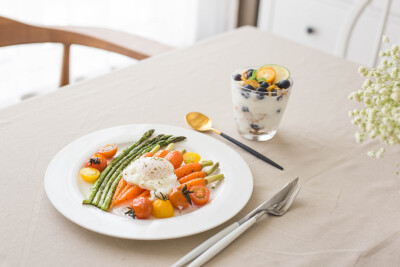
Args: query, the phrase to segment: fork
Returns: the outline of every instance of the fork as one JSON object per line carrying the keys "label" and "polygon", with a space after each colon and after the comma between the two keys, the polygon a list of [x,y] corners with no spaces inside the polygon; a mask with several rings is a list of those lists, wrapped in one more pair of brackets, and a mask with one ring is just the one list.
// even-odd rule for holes
{"label": "fork", "polygon": [[302,187],[296,186],[288,196],[280,203],[276,205],[269,209],[262,210],[255,215],[249,219],[244,223],[220,240],[189,264],[188,267],[200,266],[204,264],[213,257],[221,251],[243,233],[251,226],[256,222],[266,213],[276,216],[281,216],[285,214],[288,210]]}
{"label": "fork", "polygon": [[239,221],[232,224],[219,232],[194,249],[171,266],[175,267],[182,266],[198,256],[199,257],[188,266],[197,266],[205,263],[232,242],[252,225],[261,217],[266,213],[277,216],[283,215],[290,207],[299,192],[300,188],[297,183],[299,178],[295,179],[289,183],[271,199],[263,203]]}

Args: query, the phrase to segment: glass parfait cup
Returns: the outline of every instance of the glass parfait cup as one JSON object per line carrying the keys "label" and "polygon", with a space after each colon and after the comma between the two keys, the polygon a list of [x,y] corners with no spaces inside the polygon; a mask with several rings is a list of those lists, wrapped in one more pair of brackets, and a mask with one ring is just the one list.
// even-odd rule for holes
{"label": "glass parfait cup", "polygon": [[261,141],[271,140],[275,135],[285,110],[292,90],[293,82],[291,78],[287,79],[290,81],[290,85],[287,89],[282,89],[278,92],[260,92],[255,90],[244,88],[239,82],[234,80],[233,75],[243,72],[240,70],[234,73],[231,78],[231,88],[235,122],[239,133],[245,138],[250,140]]}

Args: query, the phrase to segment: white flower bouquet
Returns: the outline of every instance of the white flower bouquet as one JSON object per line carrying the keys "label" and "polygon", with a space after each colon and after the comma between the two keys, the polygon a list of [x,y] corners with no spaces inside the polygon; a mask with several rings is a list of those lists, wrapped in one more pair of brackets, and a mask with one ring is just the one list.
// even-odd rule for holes
{"label": "white flower bouquet", "polygon": [[[370,69],[360,66],[359,71],[362,77],[366,77],[361,89],[354,92],[349,95],[349,100],[355,100],[364,104],[364,108],[354,110],[349,112],[352,124],[358,126],[359,130],[355,135],[357,142],[362,142],[367,136],[372,139],[378,139],[382,145],[392,146],[400,143],[400,81],[399,77],[400,69],[400,50],[398,45],[393,45],[390,49],[382,51],[378,54],[382,58],[379,67]],[[382,158],[386,149],[382,146],[378,151],[372,150],[367,153],[370,157]],[[389,39],[385,35],[382,42],[389,43]]]}

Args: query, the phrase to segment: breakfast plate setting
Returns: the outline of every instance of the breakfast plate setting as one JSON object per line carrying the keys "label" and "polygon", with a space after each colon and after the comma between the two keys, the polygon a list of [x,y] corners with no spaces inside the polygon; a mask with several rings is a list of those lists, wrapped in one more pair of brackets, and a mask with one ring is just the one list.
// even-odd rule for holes
{"label": "breakfast plate setting", "polygon": [[[45,190],[53,206],[67,218],[80,226],[99,233],[120,238],[144,240],[156,240],[176,238],[196,234],[213,228],[229,220],[245,206],[251,195],[253,187],[253,179],[250,169],[243,159],[230,147],[211,137],[186,129],[161,124],[133,124],[100,130],[84,136],[74,141],[61,150],[53,159],[48,166],[45,177]],[[177,194],[173,195],[174,187]]]}

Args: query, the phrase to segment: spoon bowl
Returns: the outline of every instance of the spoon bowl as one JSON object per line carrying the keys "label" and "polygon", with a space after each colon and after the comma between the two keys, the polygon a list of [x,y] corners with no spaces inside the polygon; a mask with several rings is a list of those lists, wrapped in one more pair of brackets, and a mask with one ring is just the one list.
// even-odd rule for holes
{"label": "spoon bowl", "polygon": [[191,126],[194,129],[201,132],[210,131],[210,130],[214,131],[218,134],[220,134],[220,132],[212,128],[212,121],[205,115],[199,112],[188,112],[185,117],[186,121],[190,127]]}

